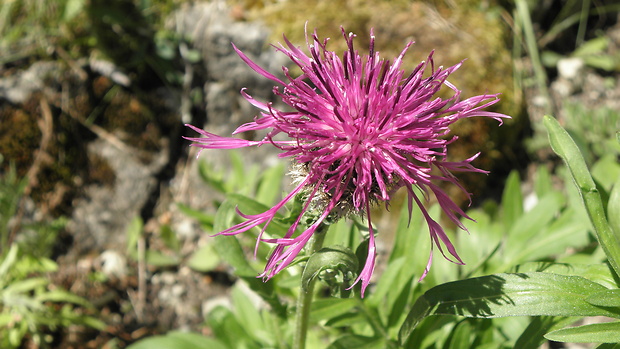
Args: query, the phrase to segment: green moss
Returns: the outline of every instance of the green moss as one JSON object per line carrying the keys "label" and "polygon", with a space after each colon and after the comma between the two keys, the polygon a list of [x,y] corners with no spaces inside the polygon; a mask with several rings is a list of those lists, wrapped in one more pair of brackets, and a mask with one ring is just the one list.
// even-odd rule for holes
{"label": "green moss", "polygon": [[13,162],[16,167],[18,177],[23,177],[28,170],[34,158],[35,151],[38,148],[41,136],[41,132],[37,126],[37,118],[35,114],[29,113],[21,108],[15,107],[7,103],[0,106],[0,139],[0,152],[5,160],[2,164],[2,172],[6,171],[9,165],[9,162]]}

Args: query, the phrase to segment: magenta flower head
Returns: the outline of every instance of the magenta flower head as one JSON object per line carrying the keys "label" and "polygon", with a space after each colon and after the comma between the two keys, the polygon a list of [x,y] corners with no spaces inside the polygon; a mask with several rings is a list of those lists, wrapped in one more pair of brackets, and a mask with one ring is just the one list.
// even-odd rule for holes
{"label": "magenta flower head", "polygon": [[[295,77],[283,66],[285,80],[281,79],[263,69],[234,47],[242,60],[258,73],[275,82],[274,92],[291,110],[278,110],[271,104],[254,100],[243,88],[241,92],[247,101],[262,111],[254,121],[240,126],[233,134],[249,131],[266,130],[268,134],[260,141],[221,137],[187,125],[203,136],[199,138],[187,138],[197,147],[208,149],[230,149],[250,146],[271,145],[281,150],[279,157],[293,159],[293,172],[297,185],[285,198],[268,211],[254,215],[239,214],[246,220],[218,234],[234,235],[262,225],[262,231],[258,239],[276,245],[261,276],[268,280],[290,264],[321,225],[327,221],[353,214],[366,216],[370,233],[367,259],[355,282],[361,282],[362,297],[375,267],[376,249],[370,214],[370,205],[388,201],[398,188],[407,188],[410,215],[415,204],[421,211],[428,225],[432,242],[429,260],[420,280],[428,273],[432,259],[433,246],[437,247],[446,259],[463,264],[453,245],[440,225],[430,217],[422,202],[414,192],[414,188],[421,190],[426,198],[433,194],[445,214],[461,229],[465,229],[457,216],[469,218],[436,183],[448,182],[458,186],[469,197],[469,193],[459,184],[453,172],[486,172],[470,165],[478,154],[459,162],[447,162],[447,146],[458,138],[448,136],[450,125],[461,119],[477,116],[493,118],[501,122],[510,116],[483,110],[499,101],[497,94],[475,96],[464,100],[460,99],[461,91],[446,79],[462,64],[447,68],[435,67],[432,53],[408,75],[401,68],[403,57],[413,43],[409,43],[393,62],[382,59],[374,49],[374,34],[370,32],[369,54],[360,55],[353,47],[354,35],[341,30],[349,48],[341,57],[326,48],[328,39],[321,41],[315,31],[311,38],[306,38],[309,54],[296,47],[286,38],[276,49],[289,57],[301,69],[302,75]],[[301,213],[284,237],[271,239],[262,238],[263,233],[278,211],[299,193],[306,200]],[[312,213],[315,221],[303,231],[296,229],[305,213]],[[434,96],[444,85],[454,92],[447,100]]]}

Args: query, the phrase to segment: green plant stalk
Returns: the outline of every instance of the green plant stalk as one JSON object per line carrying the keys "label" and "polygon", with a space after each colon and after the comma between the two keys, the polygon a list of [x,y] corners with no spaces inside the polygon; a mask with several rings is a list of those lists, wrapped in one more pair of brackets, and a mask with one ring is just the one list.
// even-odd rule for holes
{"label": "green plant stalk", "polygon": [[545,100],[546,105],[545,106],[546,113],[551,114],[553,111],[553,106],[549,91],[547,87],[547,77],[539,55],[538,47],[528,7],[526,0],[516,0],[515,2],[517,14],[522,25],[522,28],[524,33],[525,41],[534,72],[536,83],[542,96]]}
{"label": "green plant stalk", "polygon": [[607,220],[603,203],[597,188],[591,176],[584,159],[579,149],[570,136],[553,117],[546,115],[544,118],[544,123],[549,133],[549,137],[552,149],[561,157],[566,164],[577,187],[580,193],[589,217],[594,227],[597,238],[616,274],[620,277],[620,238],[613,231]]}
{"label": "green plant stalk", "polygon": [[584,0],[582,3],[582,7],[581,11],[580,16],[578,31],[576,39],[576,47],[579,47],[584,42],[585,34],[587,26],[590,4],[590,0]]}
{"label": "green plant stalk", "polygon": [[[304,349],[306,344],[306,340],[309,321],[310,309],[314,294],[314,287],[318,278],[312,278],[304,292],[303,286],[300,288],[300,292],[297,301],[295,326],[295,330],[292,349]],[[310,255],[320,250],[323,244],[328,226],[324,225],[320,225],[314,234],[311,243],[309,253]]]}

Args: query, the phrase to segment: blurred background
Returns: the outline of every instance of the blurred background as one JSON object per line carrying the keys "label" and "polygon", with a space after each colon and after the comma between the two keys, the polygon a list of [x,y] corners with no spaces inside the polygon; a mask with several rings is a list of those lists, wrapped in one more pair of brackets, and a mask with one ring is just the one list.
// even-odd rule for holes
{"label": "blurred background", "polygon": [[[355,42],[361,54],[367,49],[369,29],[375,28],[376,48],[386,59],[395,57],[409,40],[417,42],[406,56],[405,69],[412,69],[434,49],[435,64],[449,66],[467,59],[451,79],[465,97],[487,93],[501,93],[501,101],[493,108],[514,118],[499,129],[493,121],[476,119],[459,122],[454,130],[460,139],[450,151],[455,160],[483,152],[475,165],[492,173],[488,176],[462,176],[465,188],[474,193],[474,208],[487,200],[499,200],[509,171],[519,171],[526,191],[532,175],[540,166],[552,170],[559,160],[552,157],[541,121],[543,114],[555,115],[577,141],[590,165],[597,164],[611,184],[618,176],[618,144],[614,138],[620,127],[620,4],[613,0],[468,0],[464,1],[346,0],[235,0],[223,1],[149,0],[2,0],[0,6],[0,295],[0,348],[124,348],[138,339],[176,329],[211,334],[204,317],[214,305],[225,300],[236,278],[209,244],[209,227],[226,185],[226,168],[271,168],[278,163],[273,151],[261,148],[250,152],[204,152],[199,162],[182,136],[194,136],[183,124],[189,123],[224,136],[258,113],[238,93],[244,86],[256,99],[272,101],[272,83],[249,69],[232,49],[231,41],[257,63],[275,74],[290,63],[269,45],[282,41],[282,33],[299,46],[305,45],[304,26],[330,39],[329,49],[340,53],[346,46],[339,28],[358,34]],[[246,173],[248,182],[259,176],[260,170]],[[467,205],[455,190],[454,198]]]}

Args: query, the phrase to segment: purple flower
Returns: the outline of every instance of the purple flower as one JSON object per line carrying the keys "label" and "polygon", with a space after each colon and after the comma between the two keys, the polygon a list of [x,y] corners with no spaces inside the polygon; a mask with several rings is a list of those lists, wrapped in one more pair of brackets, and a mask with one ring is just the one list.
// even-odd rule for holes
{"label": "purple flower", "polygon": [[[228,149],[265,144],[274,146],[281,150],[279,157],[293,158],[296,165],[292,168],[298,184],[283,200],[264,213],[253,215],[240,214],[245,221],[219,233],[223,235],[236,235],[263,224],[258,240],[276,245],[261,276],[269,279],[289,265],[325,220],[355,214],[366,215],[369,228],[369,248],[367,260],[355,283],[361,281],[362,296],[370,281],[375,266],[376,250],[370,214],[370,206],[382,201],[387,203],[396,190],[404,186],[408,192],[408,206],[410,215],[415,202],[428,224],[432,242],[429,261],[420,279],[424,278],[431,266],[433,246],[437,247],[446,259],[463,264],[453,245],[440,225],[431,218],[420,199],[414,194],[414,188],[420,189],[428,200],[430,194],[435,196],[444,213],[461,229],[465,229],[457,216],[469,218],[436,183],[444,181],[456,185],[469,197],[469,193],[459,184],[453,172],[486,172],[470,165],[479,154],[458,162],[446,161],[448,144],[456,140],[456,136],[448,138],[449,126],[460,119],[478,116],[493,118],[501,122],[508,115],[482,110],[500,101],[497,94],[476,96],[461,101],[460,90],[446,80],[462,63],[448,68],[435,67],[432,53],[407,76],[401,68],[403,57],[413,43],[409,43],[393,62],[382,60],[374,49],[374,36],[371,30],[369,53],[361,56],[355,49],[353,43],[354,34],[348,34],[342,29],[348,48],[341,57],[326,48],[327,39],[320,41],[315,30],[311,41],[306,37],[309,55],[296,47],[284,37],[285,44],[275,48],[289,57],[302,71],[301,77],[292,77],[286,67],[282,68],[286,78],[282,80],[260,67],[233,45],[236,52],[255,71],[278,84],[273,91],[291,110],[278,110],[270,103],[263,103],[254,99],[242,89],[241,94],[262,113],[254,121],[240,126],[233,134],[257,130],[268,130],[265,139],[254,141],[221,137],[187,125],[204,137],[190,139],[198,147],[208,149]],[[272,239],[262,238],[263,232],[281,208],[298,194],[304,195],[305,201],[302,212],[284,237]],[[314,215],[314,223],[302,232],[296,231],[303,215],[310,212]],[[445,85],[453,91],[453,96],[445,99],[434,96]],[[275,140],[280,133],[288,136],[289,140]]]}

